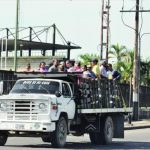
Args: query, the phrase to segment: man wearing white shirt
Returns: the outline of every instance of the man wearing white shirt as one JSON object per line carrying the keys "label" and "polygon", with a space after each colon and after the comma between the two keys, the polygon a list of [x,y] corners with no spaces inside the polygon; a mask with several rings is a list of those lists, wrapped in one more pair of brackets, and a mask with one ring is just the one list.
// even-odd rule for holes
{"label": "man wearing white shirt", "polygon": [[105,61],[103,61],[100,66],[100,77],[103,78],[107,78],[108,77],[107,73],[107,69],[106,65],[107,67],[107,62]]}

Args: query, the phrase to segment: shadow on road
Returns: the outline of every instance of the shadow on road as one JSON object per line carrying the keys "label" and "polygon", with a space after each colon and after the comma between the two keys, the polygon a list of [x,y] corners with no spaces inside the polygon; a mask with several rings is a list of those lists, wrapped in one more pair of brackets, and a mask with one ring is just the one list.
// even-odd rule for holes
{"label": "shadow on road", "polygon": [[[125,141],[117,142],[119,141],[115,142],[114,142],[109,145],[93,145],[89,142],[80,143],[74,142],[67,142],[67,143],[64,149],[84,149],[88,150],[99,149],[112,149],[110,150],[115,149],[150,149],[150,142],[135,142]],[[35,145],[16,145],[18,146],[12,145],[6,145],[5,147],[9,148],[9,147],[13,148],[15,147],[17,149],[31,148],[42,149],[40,148],[45,149],[55,149],[50,145],[52,144],[39,144]]]}

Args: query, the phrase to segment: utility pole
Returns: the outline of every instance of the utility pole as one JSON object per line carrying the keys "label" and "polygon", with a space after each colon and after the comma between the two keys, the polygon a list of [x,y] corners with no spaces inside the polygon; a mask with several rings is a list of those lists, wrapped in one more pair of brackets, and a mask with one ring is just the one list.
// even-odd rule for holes
{"label": "utility pole", "polygon": [[19,20],[19,10],[20,0],[16,0],[16,21],[15,32],[15,36],[14,49],[14,71],[18,70],[17,69],[17,53],[18,45],[17,47],[18,43],[18,34]]}
{"label": "utility pole", "polygon": [[56,26],[57,25],[53,24],[53,45],[52,56],[55,56],[55,49],[56,51],[55,47],[56,37]]}
{"label": "utility pole", "polygon": [[110,0],[102,0],[102,9],[101,24],[101,44],[100,42],[101,47],[100,56],[100,60],[101,60],[105,59],[108,63],[108,58],[109,42],[109,22],[110,24],[109,16],[110,4]]}
{"label": "utility pole", "polygon": [[135,120],[135,121],[139,119],[139,93],[140,81],[139,83],[140,79],[140,65],[138,64],[140,64],[139,60],[140,62],[139,42],[140,35],[139,32],[139,12],[150,12],[150,10],[139,10],[139,1],[141,0],[136,0],[136,10],[123,10],[119,12],[135,12],[135,30],[134,28],[135,32],[135,47],[134,56],[133,73],[133,81],[132,79],[133,87],[133,98],[132,96],[133,100],[133,120]]}
{"label": "utility pole", "polygon": [[133,74],[133,120],[135,120],[135,121],[139,119],[139,112],[138,107],[139,109],[138,105],[139,107],[139,88],[138,88],[140,83],[139,82],[139,77],[138,77],[140,70],[138,63],[139,59],[138,61],[139,56],[138,52],[139,48],[138,50],[139,44],[138,45],[139,39],[139,0],[136,0],[136,7],[135,22],[135,46],[134,59]]}
{"label": "utility pole", "polygon": [[102,0],[102,7],[101,11],[102,9],[101,14],[101,41],[100,48],[101,46],[100,56],[100,60],[104,59],[103,58],[103,29],[104,15],[104,0]]}
{"label": "utility pole", "polygon": [[109,44],[109,22],[110,24],[109,17],[110,4],[110,0],[108,0],[108,3],[106,7],[108,13],[107,18],[107,30],[106,43],[106,60],[108,63],[108,58]]}

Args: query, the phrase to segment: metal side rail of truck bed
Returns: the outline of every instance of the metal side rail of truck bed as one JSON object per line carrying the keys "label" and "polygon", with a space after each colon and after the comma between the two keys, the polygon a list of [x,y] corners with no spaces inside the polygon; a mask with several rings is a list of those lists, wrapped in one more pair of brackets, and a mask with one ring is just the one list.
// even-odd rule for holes
{"label": "metal side rail of truck bed", "polygon": [[131,113],[132,112],[132,108],[98,108],[96,109],[78,109],[78,113],[87,114],[102,113],[126,113],[124,114],[128,113]]}

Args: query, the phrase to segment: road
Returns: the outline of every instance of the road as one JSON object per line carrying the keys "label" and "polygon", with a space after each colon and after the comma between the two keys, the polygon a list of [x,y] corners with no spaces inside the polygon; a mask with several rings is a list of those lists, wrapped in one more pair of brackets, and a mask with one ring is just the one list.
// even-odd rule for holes
{"label": "road", "polygon": [[[68,136],[67,143],[66,147],[63,149],[84,149],[88,150],[99,149],[138,149],[150,149],[150,129],[139,129],[137,130],[126,130],[125,133],[125,138],[123,139],[115,139],[112,144],[103,146],[95,146],[91,144],[89,139],[88,135],[82,136],[83,137],[78,137]],[[12,138],[9,138],[5,146],[4,147],[0,147],[0,150],[31,150],[35,149],[38,150],[44,150],[53,149],[49,143],[43,143],[41,139],[39,138],[16,138],[10,137]]]}

